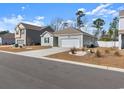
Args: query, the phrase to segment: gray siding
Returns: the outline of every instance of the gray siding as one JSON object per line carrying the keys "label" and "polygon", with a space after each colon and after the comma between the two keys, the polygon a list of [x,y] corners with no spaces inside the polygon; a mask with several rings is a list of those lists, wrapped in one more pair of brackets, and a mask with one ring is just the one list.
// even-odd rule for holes
{"label": "gray siding", "polygon": [[15,39],[13,38],[9,39],[11,38],[2,38],[2,45],[10,45],[15,43]]}
{"label": "gray siding", "polygon": [[26,44],[28,45],[33,44],[37,44],[37,43],[41,44],[41,39],[40,35],[44,32],[46,31],[51,32],[55,31],[52,29],[50,28],[52,27],[48,27],[46,28],[41,31],[34,30],[26,29]]}
{"label": "gray siding", "polygon": [[26,43],[27,45],[39,43],[39,45],[41,40],[40,35],[43,33],[41,31],[31,30],[27,29],[26,32]]}

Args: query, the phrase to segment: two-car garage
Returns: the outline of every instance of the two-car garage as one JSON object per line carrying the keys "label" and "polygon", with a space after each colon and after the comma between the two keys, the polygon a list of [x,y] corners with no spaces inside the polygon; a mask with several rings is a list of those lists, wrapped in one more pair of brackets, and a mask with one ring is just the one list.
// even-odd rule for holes
{"label": "two-car garage", "polygon": [[94,36],[80,30],[81,29],[71,28],[67,28],[59,31],[54,32],[52,36],[53,36],[53,38],[57,37],[57,39],[53,39],[53,46],[55,42],[56,43],[58,44],[55,44],[59,47],[64,47],[71,48],[75,47],[76,48],[81,48],[90,44],[95,44],[93,43],[97,40]]}
{"label": "two-car garage", "polygon": [[61,47],[74,47],[79,48],[80,46],[80,40],[76,38],[68,38],[70,39],[66,38],[65,39],[61,39],[60,41],[61,43]]}

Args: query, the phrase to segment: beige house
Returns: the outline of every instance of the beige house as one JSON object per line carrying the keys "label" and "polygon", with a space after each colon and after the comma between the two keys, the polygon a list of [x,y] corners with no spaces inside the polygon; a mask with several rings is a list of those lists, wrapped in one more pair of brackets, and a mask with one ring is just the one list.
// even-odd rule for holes
{"label": "beige house", "polygon": [[44,46],[51,46],[66,47],[70,47],[70,48],[72,47],[81,48],[81,47],[94,45],[95,47],[97,39],[97,38],[92,35],[77,29],[73,28],[68,28],[63,30],[55,32],[50,32],[46,31],[42,34],[40,35],[41,37],[41,45]]}
{"label": "beige house", "polygon": [[123,10],[119,12],[119,49],[123,49],[124,47],[124,10]]}
{"label": "beige house", "polygon": [[51,32],[55,31],[50,27],[48,26],[42,27],[34,25],[24,23],[20,23],[16,26],[15,31],[15,43],[21,45],[29,45],[36,44],[40,44],[41,39],[40,36],[40,35],[46,31]]}

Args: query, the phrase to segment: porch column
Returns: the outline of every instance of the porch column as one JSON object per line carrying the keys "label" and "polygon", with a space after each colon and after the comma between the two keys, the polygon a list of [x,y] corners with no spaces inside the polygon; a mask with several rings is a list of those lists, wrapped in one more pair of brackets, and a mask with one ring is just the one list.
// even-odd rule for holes
{"label": "porch column", "polygon": [[122,34],[119,34],[119,49],[122,49]]}

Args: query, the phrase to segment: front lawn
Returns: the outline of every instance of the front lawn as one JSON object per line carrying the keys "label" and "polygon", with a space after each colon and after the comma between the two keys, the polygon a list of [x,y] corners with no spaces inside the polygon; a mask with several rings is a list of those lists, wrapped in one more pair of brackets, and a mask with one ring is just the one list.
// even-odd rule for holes
{"label": "front lawn", "polygon": [[49,47],[45,46],[39,46],[41,45],[35,46],[26,46],[21,48],[17,47],[10,46],[4,45],[6,46],[0,46],[0,50],[12,52],[19,52],[28,51],[41,49],[51,48],[48,46]]}
{"label": "front lawn", "polygon": [[93,50],[91,51],[99,50],[100,54],[101,52],[101,57],[94,56],[94,54],[90,54],[89,56],[89,54],[84,56],[79,56],[71,55],[70,56],[69,51],[64,52],[55,54],[53,55],[47,56],[51,58],[62,59],[67,60],[80,62],[85,63],[100,65],[107,66],[122,68],[124,68],[124,50],[119,51],[118,49],[108,48],[94,48],[90,50]]}

